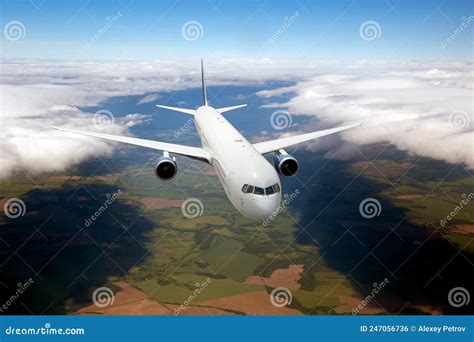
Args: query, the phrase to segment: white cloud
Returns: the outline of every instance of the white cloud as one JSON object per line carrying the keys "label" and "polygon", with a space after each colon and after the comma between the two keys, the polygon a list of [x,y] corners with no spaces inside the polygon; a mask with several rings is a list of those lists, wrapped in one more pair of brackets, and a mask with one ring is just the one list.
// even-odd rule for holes
{"label": "white cloud", "polygon": [[149,94],[144,97],[137,102],[137,105],[144,104],[156,101],[157,99],[161,98],[160,94]]}
{"label": "white cloud", "polygon": [[[372,65],[362,69],[359,64],[353,65],[352,72],[347,65],[338,73],[321,74],[300,82],[296,86],[260,92],[259,95],[267,99],[287,93],[294,94],[287,103],[268,103],[263,107],[274,108],[287,108],[292,115],[313,115],[328,126],[357,122],[365,122],[358,130],[342,133],[343,138],[354,144],[368,144],[382,142],[388,142],[412,154],[429,157],[454,163],[462,162],[470,168],[474,168],[473,99],[473,91],[472,62],[401,62],[400,64],[390,63]],[[463,122],[457,125],[453,122],[453,116],[456,112],[461,114]],[[313,145],[318,144],[316,140]]]}
{"label": "white cloud", "polygon": [[[474,166],[472,153],[472,63],[459,61],[447,62],[377,62],[363,61],[348,63],[329,61],[278,61],[266,59],[262,60],[224,60],[206,65],[208,84],[213,86],[259,84],[266,81],[295,81],[295,85],[258,93],[267,101],[272,101],[273,96],[287,95],[288,103],[268,103],[266,107],[287,107],[292,114],[312,115],[328,126],[355,121],[364,121],[365,125],[356,132],[344,134],[344,138],[355,144],[363,144],[388,141],[409,152],[453,162],[464,161],[470,168]],[[40,60],[2,60],[0,79],[0,115],[2,127],[2,139],[0,143],[0,179],[19,171],[26,171],[31,174],[61,170],[87,159],[112,153],[114,145],[101,140],[53,131],[42,124],[48,124],[96,131],[102,128],[94,126],[93,114],[80,109],[89,106],[99,107],[111,97],[149,94],[138,102],[144,103],[155,100],[159,93],[165,103],[168,99],[166,93],[183,89],[200,87],[199,63],[158,61],[86,62]],[[128,134],[128,128],[148,122],[151,118],[141,113],[131,113],[106,126],[105,131],[115,134]],[[449,115],[456,111],[465,112],[471,120],[471,124],[458,131],[449,125]]]}

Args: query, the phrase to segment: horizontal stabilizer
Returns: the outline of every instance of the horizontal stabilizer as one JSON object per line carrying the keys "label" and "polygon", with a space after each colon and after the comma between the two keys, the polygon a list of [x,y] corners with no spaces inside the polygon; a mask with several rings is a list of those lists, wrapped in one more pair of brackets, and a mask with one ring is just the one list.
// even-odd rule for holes
{"label": "horizontal stabilizer", "polygon": [[187,114],[191,115],[195,115],[196,111],[191,109],[187,109],[175,107],[166,106],[160,105],[156,105],[157,107],[170,110]]}
{"label": "horizontal stabilizer", "polygon": [[223,113],[237,109],[242,108],[247,106],[247,104],[242,104],[244,105],[239,105],[235,106],[227,107],[216,109],[216,111],[222,114]]}

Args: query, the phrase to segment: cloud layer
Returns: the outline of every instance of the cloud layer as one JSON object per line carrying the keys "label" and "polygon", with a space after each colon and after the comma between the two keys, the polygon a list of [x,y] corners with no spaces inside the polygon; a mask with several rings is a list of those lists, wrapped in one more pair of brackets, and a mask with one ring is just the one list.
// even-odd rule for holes
{"label": "cloud layer", "polygon": [[[256,60],[225,60],[207,65],[207,76],[211,85],[253,85],[268,81],[292,81],[294,86],[263,91],[257,94],[267,101],[266,108],[287,108],[292,115],[311,115],[326,126],[363,120],[364,125],[361,129],[344,134],[343,138],[354,144],[365,144],[387,141],[411,153],[456,163],[462,162],[474,169],[472,120],[473,90],[472,63],[459,61],[445,62],[374,62],[364,61],[345,63],[333,61],[281,61],[260,59]],[[199,63],[141,61],[106,62],[27,60],[3,60],[0,79],[2,138],[0,145],[0,178],[6,178],[17,172],[25,171],[32,175],[44,172],[63,170],[88,158],[111,154],[114,146],[101,140],[62,133],[49,129],[45,124],[79,128],[118,134],[128,134],[128,128],[146,122],[151,118],[140,113],[131,113],[125,117],[110,119],[110,113],[91,113],[78,109],[90,106],[99,106],[110,98],[117,96],[144,95],[138,104],[154,101],[165,91],[181,90],[200,86]],[[286,103],[276,102],[282,94],[288,99]]]}
{"label": "cloud layer", "polygon": [[293,115],[311,115],[316,117],[322,122],[330,125],[363,122],[363,126],[353,131],[348,131],[341,135],[348,141],[356,145],[383,142],[388,142],[399,148],[415,155],[429,157],[453,163],[463,163],[472,169],[474,168],[473,95],[472,63],[464,62],[428,62],[405,62],[391,63],[361,62],[345,66],[337,73],[322,73],[297,83],[295,86],[268,91],[261,91],[259,95],[270,100],[286,93],[291,95],[291,99],[284,104],[271,102],[264,106],[272,109],[284,107]]}

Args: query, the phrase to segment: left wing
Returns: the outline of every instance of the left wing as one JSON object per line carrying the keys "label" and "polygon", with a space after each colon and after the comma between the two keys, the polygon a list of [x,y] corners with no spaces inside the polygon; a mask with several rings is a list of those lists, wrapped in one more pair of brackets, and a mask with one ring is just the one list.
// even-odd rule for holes
{"label": "left wing", "polygon": [[49,127],[62,131],[88,136],[119,142],[135,145],[168,152],[193,158],[208,162],[208,158],[206,153],[203,148],[181,145],[157,141],[136,138],[130,137],[85,131],[70,129],[65,129],[60,127],[50,126]]}
{"label": "left wing", "polygon": [[355,124],[319,131],[303,134],[272,140],[256,143],[252,145],[259,153],[264,154],[276,151],[311,140],[332,134],[347,130],[356,127],[360,126],[362,123]]}

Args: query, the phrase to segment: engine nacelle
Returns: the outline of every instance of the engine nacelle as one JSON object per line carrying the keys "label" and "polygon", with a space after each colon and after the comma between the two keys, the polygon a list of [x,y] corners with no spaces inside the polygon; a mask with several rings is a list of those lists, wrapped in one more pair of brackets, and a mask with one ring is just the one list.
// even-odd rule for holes
{"label": "engine nacelle", "polygon": [[296,175],[299,169],[299,163],[294,157],[283,150],[280,150],[279,153],[275,154],[274,159],[274,163],[275,167],[279,174],[287,177],[291,177]]}
{"label": "engine nacelle", "polygon": [[167,152],[165,152],[162,157],[159,158],[157,163],[155,167],[155,173],[157,177],[163,180],[168,180],[173,178],[177,173],[177,165],[175,161],[171,158]]}

